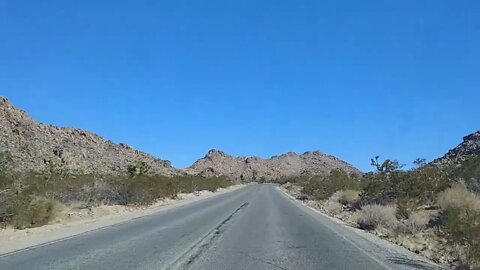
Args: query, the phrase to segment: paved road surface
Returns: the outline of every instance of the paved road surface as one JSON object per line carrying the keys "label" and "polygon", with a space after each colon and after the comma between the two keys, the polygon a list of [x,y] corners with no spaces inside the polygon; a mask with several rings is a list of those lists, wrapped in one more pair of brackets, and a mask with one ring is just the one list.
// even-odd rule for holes
{"label": "paved road surface", "polygon": [[426,264],[414,259],[405,252],[387,248],[367,240],[343,225],[337,224],[292,200],[272,185],[252,185],[245,188],[134,220],[47,245],[37,247],[0,257],[0,269],[16,269],[20,270],[39,269],[200,269],[210,270],[223,269],[416,269],[432,269]]}

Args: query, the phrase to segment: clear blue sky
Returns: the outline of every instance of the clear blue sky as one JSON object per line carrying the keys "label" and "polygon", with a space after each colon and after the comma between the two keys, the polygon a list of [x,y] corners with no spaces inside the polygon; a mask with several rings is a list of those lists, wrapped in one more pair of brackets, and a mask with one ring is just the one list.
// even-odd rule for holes
{"label": "clear blue sky", "polygon": [[436,158],[458,144],[463,136],[480,129],[480,1],[255,1],[40,1],[0,0],[0,94],[44,123],[83,128],[117,142],[123,142],[172,162],[174,166],[185,167],[214,147],[235,155],[267,157],[289,151],[319,150],[339,157],[364,170],[370,170],[369,158],[376,155],[409,163],[417,157]]}

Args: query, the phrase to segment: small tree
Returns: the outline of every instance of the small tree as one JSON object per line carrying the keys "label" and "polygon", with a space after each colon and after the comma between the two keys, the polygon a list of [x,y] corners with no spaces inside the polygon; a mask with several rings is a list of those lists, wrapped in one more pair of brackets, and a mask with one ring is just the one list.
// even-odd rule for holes
{"label": "small tree", "polygon": [[425,158],[418,158],[414,160],[413,163],[417,168],[422,168],[426,166],[427,165],[426,160]]}
{"label": "small tree", "polygon": [[377,171],[377,173],[384,174],[389,174],[397,171],[404,167],[404,165],[399,163],[397,160],[393,160],[387,159],[382,163],[380,163],[379,158],[379,156],[375,156],[375,157],[371,159],[371,165],[375,167]]}

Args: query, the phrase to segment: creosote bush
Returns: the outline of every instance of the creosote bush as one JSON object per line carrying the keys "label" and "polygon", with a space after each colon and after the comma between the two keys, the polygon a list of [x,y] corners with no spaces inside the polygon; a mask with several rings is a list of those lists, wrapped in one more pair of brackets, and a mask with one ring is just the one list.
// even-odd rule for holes
{"label": "creosote bush", "polygon": [[61,207],[59,203],[55,201],[51,200],[41,199],[35,199],[23,205],[19,205],[16,212],[14,216],[12,216],[11,222],[16,229],[22,229],[40,226],[47,224],[54,219],[59,215],[61,211]]}
{"label": "creosote bush", "polygon": [[358,218],[357,222],[360,228],[368,230],[373,230],[381,226],[386,229],[393,231],[395,231],[398,225],[398,221],[396,218],[396,205],[383,205],[373,204],[363,206],[358,213]]}
{"label": "creosote bush", "polygon": [[351,206],[357,203],[360,198],[360,194],[361,192],[357,190],[353,190],[349,189],[350,190],[344,190],[338,191],[331,197],[336,197],[338,202],[342,204],[347,206]]}
{"label": "creosote bush", "polygon": [[125,176],[109,176],[77,175],[49,172],[8,175],[0,172],[0,227],[11,225],[19,229],[44,225],[53,220],[58,214],[62,204],[80,203],[89,207],[102,204],[117,205],[149,205],[160,199],[169,198],[174,198],[180,193],[189,193],[204,190],[214,191],[219,188],[225,188],[232,184],[227,178],[218,177],[206,178],[195,176],[181,176],[171,177],[140,174]]}
{"label": "creosote bush", "polygon": [[408,218],[404,222],[405,228],[409,233],[414,234],[415,234],[421,231],[426,228],[429,223],[431,216],[428,212],[424,211],[417,211],[419,212],[414,212],[410,214]]}
{"label": "creosote bush", "polygon": [[445,235],[448,240],[458,248],[460,261],[466,266],[476,269],[480,269],[480,197],[472,192],[468,191],[466,187],[461,185],[456,185],[439,194],[438,199],[438,204],[442,210],[442,215],[441,220]]}
{"label": "creosote bush", "polygon": [[333,200],[327,200],[323,205],[324,210],[330,215],[336,215],[342,212],[343,210],[343,205],[337,201]]}
{"label": "creosote bush", "polygon": [[478,195],[471,192],[462,184],[457,184],[450,188],[444,191],[439,194],[437,202],[441,209],[445,210],[450,209],[459,209],[464,211],[473,212],[480,212],[480,198]]}
{"label": "creosote bush", "polygon": [[342,170],[338,169],[333,169],[327,177],[313,177],[309,179],[297,179],[292,181],[297,182],[303,187],[303,193],[312,196],[318,200],[325,200],[329,198],[336,192],[340,190],[354,190],[360,188],[360,178],[356,175],[350,175]]}

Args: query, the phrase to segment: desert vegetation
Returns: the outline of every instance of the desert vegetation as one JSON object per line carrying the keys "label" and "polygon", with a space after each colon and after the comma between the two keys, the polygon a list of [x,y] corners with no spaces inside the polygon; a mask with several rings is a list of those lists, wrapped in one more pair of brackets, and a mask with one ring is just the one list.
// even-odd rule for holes
{"label": "desert vegetation", "polygon": [[361,229],[368,230],[406,247],[417,253],[423,253],[435,261],[464,269],[480,269],[480,157],[473,157],[451,166],[435,166],[426,163],[424,159],[414,160],[415,168],[405,171],[402,164],[394,160],[381,161],[379,157],[374,157],[371,161],[374,171],[362,175],[346,173],[340,170],[333,170],[327,177],[307,176],[276,180],[281,184],[289,183],[299,187],[301,193],[296,195],[299,199],[319,202],[319,208],[328,214],[340,218]]}
{"label": "desert vegetation", "polygon": [[160,199],[171,198],[176,198],[179,193],[192,193],[204,190],[214,191],[219,188],[224,188],[232,184],[226,177],[213,177],[207,178],[195,176],[179,176],[171,177],[155,175],[146,175],[148,168],[145,164],[136,163],[129,167],[129,175],[121,176],[77,175],[50,170],[38,173],[31,172],[27,174],[0,172],[0,226],[10,226],[20,229],[45,225],[56,218],[64,207],[73,204],[87,208],[102,205],[118,205],[141,206],[149,205]]}

